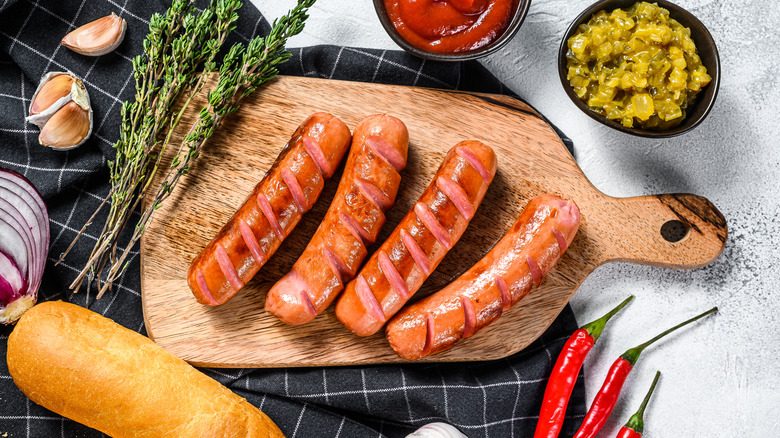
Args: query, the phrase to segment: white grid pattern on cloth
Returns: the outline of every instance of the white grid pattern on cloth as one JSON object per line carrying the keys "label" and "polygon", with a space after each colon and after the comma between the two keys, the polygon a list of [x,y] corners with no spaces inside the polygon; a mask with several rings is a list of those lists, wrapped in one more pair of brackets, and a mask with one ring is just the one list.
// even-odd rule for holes
{"label": "white grid pattern on cloth", "polygon": [[295,438],[297,435],[298,429],[300,425],[300,423],[303,417],[306,410],[307,404],[308,403],[304,403],[304,405],[299,414],[295,427],[293,431],[292,438]]}
{"label": "white grid pattern on cloth", "polygon": [[409,421],[412,421],[414,417],[412,411],[411,405],[408,394],[407,387],[406,379],[405,377],[403,368],[399,368],[401,375],[401,383],[404,395],[404,399],[407,407],[409,418],[408,416]]}
{"label": "white grid pattern on cloth", "polygon": [[371,79],[371,82],[375,82],[377,75],[378,74],[383,61],[385,55],[387,51],[383,50],[378,60]]}
{"label": "white grid pattern on cloth", "polygon": [[[83,8],[83,7],[87,0],[82,0],[78,7],[74,17],[73,21],[67,22],[68,26],[68,31],[76,28],[78,26],[74,25],[74,20],[77,20]],[[48,58],[48,62],[46,66],[42,71],[49,71],[49,67],[53,61],[62,46],[61,43],[60,45],[56,45],[55,49],[52,55]],[[34,13],[34,9],[40,7],[40,6],[36,0],[33,11]],[[62,18],[61,16],[57,18]]]}
{"label": "white grid pattern on cloth", "polygon": [[414,70],[409,67],[402,64],[384,59],[385,51],[383,51],[381,57],[367,51],[354,48],[347,48],[347,50],[356,53],[372,58],[376,59],[378,63],[377,68],[378,70],[383,61],[395,67],[415,72],[415,84],[419,79],[420,75],[447,88],[457,89],[457,86],[450,84],[432,76],[422,73],[422,69],[426,60],[422,60],[422,64],[419,70]]}
{"label": "white grid pattern on cloth", "polygon": [[85,174],[92,173],[94,170],[87,169],[83,169],[73,168],[73,169],[62,167],[57,169],[28,165],[27,164],[23,165],[17,162],[3,159],[0,159],[0,164],[3,164],[11,166],[17,166],[22,168],[26,170],[35,170],[47,172],[56,172],[60,173],[65,172],[84,173]]}
{"label": "white grid pattern on cloth", "polygon": [[[18,38],[27,26],[27,25],[34,14],[40,0],[36,0],[33,6],[34,6],[30,11],[21,27],[20,27],[16,36],[12,38],[12,43],[9,49],[9,54],[14,50],[15,44],[19,42]],[[4,4],[5,7],[5,1]]]}
{"label": "white grid pattern on cloth", "polygon": [[[345,383],[340,375],[351,370],[316,370],[311,390],[322,387],[322,391],[301,392],[298,386],[293,387],[300,377],[299,372],[293,377],[288,369],[283,371],[284,387],[276,390],[268,387],[270,381],[277,380],[280,372],[272,370],[221,370],[207,369],[203,371],[245,396],[258,407],[277,414],[274,418],[290,418],[288,425],[293,436],[305,436],[313,430],[319,430],[319,436],[357,436],[370,433],[380,436],[398,436],[430,421],[445,421],[455,425],[469,434],[484,430],[483,436],[501,436],[504,430],[515,432],[515,428],[504,429],[495,427],[534,420],[537,416],[517,414],[520,397],[524,387],[537,387],[547,381],[543,378],[523,379],[511,360],[506,360],[506,369],[511,371],[511,378],[498,382],[481,382],[476,366],[466,365],[475,383],[452,380],[451,369],[435,366],[398,369],[383,375],[384,381],[374,381],[375,368],[359,368],[360,389],[344,389]],[[52,210],[52,224],[58,229],[52,243],[53,250],[68,244],[82,226],[85,218],[75,213],[84,211],[93,212],[109,190],[98,168],[105,166],[105,157],[100,157],[99,163],[84,161],[80,155],[64,154],[59,162],[55,161],[48,165],[35,164],[37,143],[27,137],[38,132],[22,122],[20,126],[8,127],[0,126],[0,133],[21,134],[24,139],[26,156],[22,161],[0,158],[0,162],[25,174],[57,174],[57,200]],[[90,293],[68,294],[63,287],[79,272],[77,260],[52,266],[57,257],[50,256],[47,270],[64,279],[63,284],[45,284],[40,291],[43,299],[63,297],[115,319],[122,325],[143,333],[145,329],[140,312],[117,311],[116,309],[141,309],[138,287],[138,251],[133,249],[129,270],[122,275],[116,285],[120,293],[112,292],[110,300],[90,301]],[[462,85],[460,74],[451,83],[426,69],[433,68],[424,61],[411,65],[401,62],[395,52],[340,47],[329,52],[329,69],[316,66],[305,67],[304,48],[292,50],[297,60],[291,60],[289,65],[300,65],[300,75],[333,78],[341,73],[345,55],[354,63],[356,55],[369,64],[367,80],[376,81],[386,69],[395,69],[407,76],[413,85],[425,80],[427,86],[458,88]],[[8,414],[0,407],[0,434],[6,429],[5,422],[24,421],[23,429],[26,436],[39,436],[43,423],[59,422],[60,436],[77,431],[80,436],[104,436],[85,429],[30,402],[25,398],[24,415]],[[31,0],[18,0],[33,7],[15,36],[0,30],[0,43],[3,37],[10,41],[9,52],[19,55],[20,51],[45,60],[46,64],[65,70],[73,67],[57,59],[58,48],[49,56],[20,38],[37,12],[55,17],[71,29],[79,24],[80,8],[71,22],[51,9]],[[94,59],[83,75],[86,85],[109,101],[107,109],[101,113],[93,135],[103,144],[112,145],[113,132],[98,133],[114,115],[116,105],[122,102],[132,75],[127,76],[118,93],[101,88],[98,79],[88,80],[89,76],[97,73],[98,60]],[[511,416],[488,422],[488,396],[510,388],[515,398]],[[482,392],[483,408],[476,422],[458,421],[456,416],[464,391]],[[4,91],[0,97],[22,104],[25,113],[34,87],[22,71],[18,95]],[[103,0],[124,15],[147,25],[149,21],[134,10],[138,2],[126,0],[122,5],[112,0]],[[418,412],[420,401],[434,395],[442,400],[437,416]],[[402,406],[399,418],[384,418],[375,414],[383,411],[388,399],[398,400]],[[565,338],[557,337],[536,348],[551,358],[550,348],[558,348]],[[333,418],[331,432],[311,424]],[[121,48],[116,54],[123,63],[132,59]],[[419,381],[430,370],[436,376],[423,385]],[[96,241],[96,236],[86,232],[82,244]],[[11,383],[7,370],[0,373],[0,381]],[[259,16],[253,23],[252,34],[263,21]],[[2,0],[0,11],[4,11],[10,1]],[[355,409],[353,404],[356,398],[364,407]],[[351,410],[359,421],[343,414]],[[573,414],[568,418],[581,418],[583,414]],[[532,355],[537,351],[525,351],[525,355]],[[0,341],[7,341],[7,335],[2,335]],[[67,196],[68,202],[57,202]],[[73,181],[83,182],[73,186]]]}
{"label": "white grid pattern on cloth", "polygon": [[[512,371],[515,375],[517,380],[517,388],[516,395],[512,411],[512,418],[515,418],[516,416],[517,407],[519,402],[520,394],[521,378],[519,374],[510,361],[506,360],[508,366]],[[511,437],[514,438],[515,434],[514,428],[511,431]]]}
{"label": "white grid pattern on cloth", "polygon": [[[480,385],[450,384],[407,385],[405,382],[397,386],[386,388],[380,388],[370,389],[365,386],[365,378],[363,381],[365,389],[323,392],[316,392],[301,394],[291,394],[286,386],[285,389],[285,396],[291,398],[299,398],[303,399],[318,398],[325,398],[337,396],[354,395],[364,395],[368,404],[368,396],[372,394],[382,394],[399,392],[404,393],[408,390],[427,390],[438,389],[444,387],[451,389],[478,390],[483,391],[486,389],[527,384],[532,384],[546,382],[547,378],[539,378],[539,379],[512,381]],[[211,370],[216,374],[227,377],[231,376]],[[361,375],[365,377],[365,371],[361,369]]]}

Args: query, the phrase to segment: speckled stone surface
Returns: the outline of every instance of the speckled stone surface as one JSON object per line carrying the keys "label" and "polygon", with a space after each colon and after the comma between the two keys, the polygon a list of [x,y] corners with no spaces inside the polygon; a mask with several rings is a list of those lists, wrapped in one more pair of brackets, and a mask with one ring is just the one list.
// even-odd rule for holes
{"label": "speckled stone surface", "polygon": [[[555,62],[561,36],[571,22],[592,0],[533,0],[529,15],[515,38],[503,49],[482,62],[517,93],[525,98],[574,140],[576,157],[584,172],[599,189],[615,197],[686,191],[707,197],[719,207],[727,219],[730,231],[727,246],[721,258],[709,267],[692,271],[679,271],[618,263],[603,266],[590,276],[571,301],[580,323],[592,320],[632,292],[638,298],[610,325],[585,364],[589,401],[598,390],[612,361],[628,348],[653,336],[657,332],[716,304],[721,309],[717,315],[646,351],[628,380],[624,394],[601,436],[613,436],[638,406],[657,368],[664,373],[646,415],[646,437],[775,437],[780,429],[780,345],[778,341],[780,282],[780,127],[776,120],[780,112],[780,80],[777,50],[780,45],[780,8],[773,2],[757,0],[678,0],[679,4],[697,16],[710,30],[718,45],[723,69],[719,96],[711,114],[696,130],[682,136],[663,140],[636,138],[604,127],[580,112],[567,98],[558,80]],[[319,0],[305,31],[291,42],[294,47],[326,43],[389,49],[397,49],[380,25],[370,1]],[[294,4],[292,0],[274,1],[253,0],[267,17],[277,16]]]}

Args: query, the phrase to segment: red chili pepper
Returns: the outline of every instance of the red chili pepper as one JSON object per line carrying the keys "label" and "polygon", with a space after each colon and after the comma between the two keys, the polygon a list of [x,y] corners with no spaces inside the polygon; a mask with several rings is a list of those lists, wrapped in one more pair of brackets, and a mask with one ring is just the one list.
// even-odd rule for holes
{"label": "red chili pepper", "polygon": [[616,438],[641,438],[643,433],[644,425],[643,414],[650,398],[654,391],[659,378],[661,374],[658,370],[649,390],[642,402],[638,410],[628,421],[625,425],[618,433]]}
{"label": "red chili pepper", "polygon": [[565,344],[558,358],[548,381],[535,433],[534,438],[556,438],[559,434],[563,423],[567,405],[584,360],[603,330],[607,322],[633,299],[633,294],[608,313],[597,320],[583,326],[574,332]]}
{"label": "red chili pepper", "polygon": [[614,408],[625,380],[645,348],[672,332],[709,314],[717,311],[717,306],[705,312],[665,331],[648,341],[638,346],[628,350],[618,359],[614,362],[608,373],[603,385],[597,394],[583,422],[573,438],[592,438],[601,430]]}

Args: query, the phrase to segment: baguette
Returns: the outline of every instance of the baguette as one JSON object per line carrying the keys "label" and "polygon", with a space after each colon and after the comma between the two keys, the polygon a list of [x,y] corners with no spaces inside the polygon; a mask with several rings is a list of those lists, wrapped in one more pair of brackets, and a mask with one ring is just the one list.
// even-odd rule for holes
{"label": "baguette", "polygon": [[165,351],[151,340],[85,308],[60,301],[40,303],[24,314],[9,337],[7,357],[9,371],[16,385],[34,402],[61,415],[115,437],[284,437],[277,426],[263,413],[244,399],[183,361]]}

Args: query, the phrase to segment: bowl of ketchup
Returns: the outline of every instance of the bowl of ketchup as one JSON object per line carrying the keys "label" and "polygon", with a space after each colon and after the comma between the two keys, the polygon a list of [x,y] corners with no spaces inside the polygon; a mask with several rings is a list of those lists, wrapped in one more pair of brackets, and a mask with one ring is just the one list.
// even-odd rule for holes
{"label": "bowl of ketchup", "polygon": [[508,42],[516,33],[526,16],[532,0],[374,0],[374,5],[381,23],[392,39],[406,51],[422,58],[437,61],[461,61],[480,58],[496,51]]}

